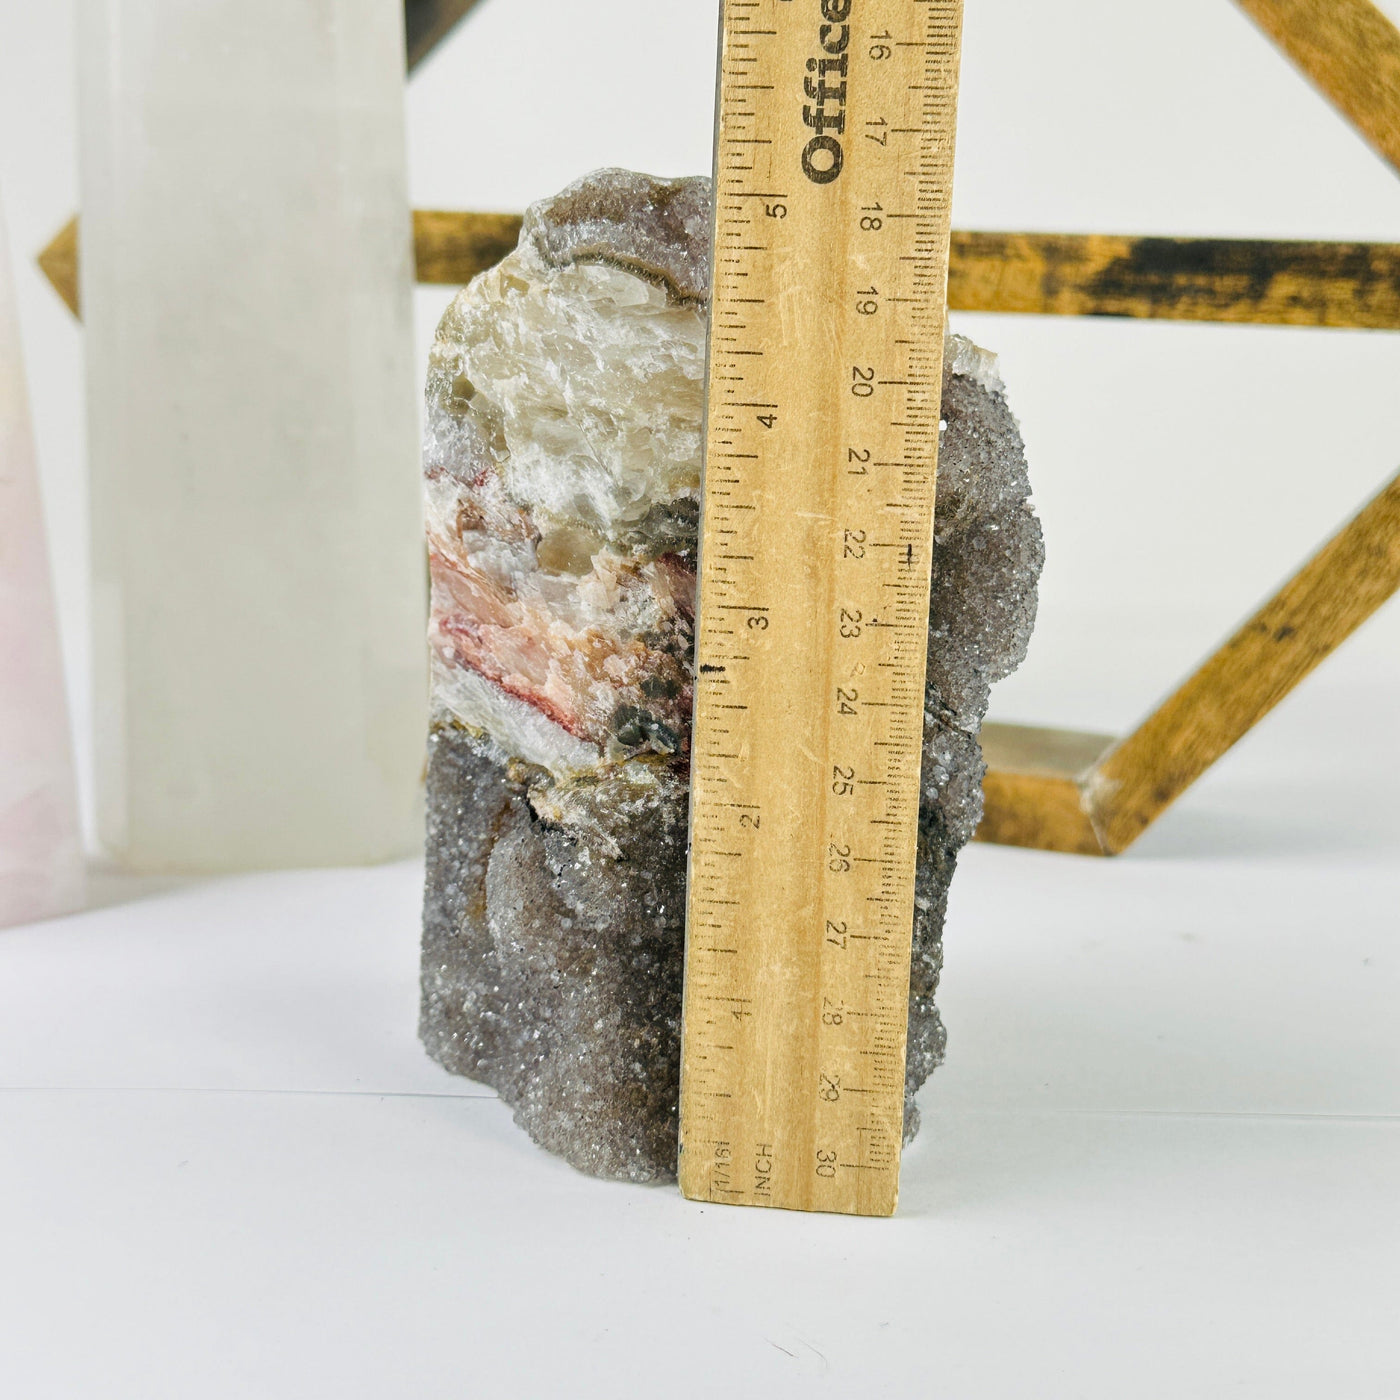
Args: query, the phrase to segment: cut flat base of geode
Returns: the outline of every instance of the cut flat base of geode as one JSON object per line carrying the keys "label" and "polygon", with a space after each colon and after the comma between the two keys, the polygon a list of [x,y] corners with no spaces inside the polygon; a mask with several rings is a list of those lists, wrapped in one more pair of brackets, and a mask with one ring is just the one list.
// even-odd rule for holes
{"label": "cut flat base of geode", "polygon": [[[429,1053],[447,1068],[495,1086],[534,1140],[594,1175],[649,1181],[675,1174],[694,607],[708,281],[709,183],[603,170],[529,210],[517,252],[462,292],[441,322],[430,369],[425,469],[433,579],[433,691],[421,1034]],[[991,685],[1020,664],[1032,629],[1043,550],[1018,430],[990,355],[957,336],[947,342],[924,735],[906,1088],[906,1137],[918,1129],[913,1094],[942,1059],[946,1037],[934,1000],[942,964],[942,928],[955,860],[981,818],[983,766],[978,736]]]}

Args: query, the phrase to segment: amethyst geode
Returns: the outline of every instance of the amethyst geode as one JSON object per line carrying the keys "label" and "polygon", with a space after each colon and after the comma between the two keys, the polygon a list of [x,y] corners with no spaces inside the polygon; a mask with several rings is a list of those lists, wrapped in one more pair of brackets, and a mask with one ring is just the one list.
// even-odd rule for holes
{"label": "amethyst geode", "polygon": [[[430,1054],[448,1069],[495,1086],[534,1140],[595,1175],[647,1180],[675,1173],[696,547],[700,496],[710,184],[603,170],[529,210],[517,251],[461,292],[441,322],[428,376],[425,468],[433,595],[431,634],[433,688],[421,1035]],[[943,1057],[945,1035],[935,1004],[947,894],[957,856],[980,820],[983,767],[978,735],[991,684],[1020,664],[1032,629],[1043,549],[1020,438],[991,355],[952,335],[945,370],[910,1006],[905,1132],[917,1129],[913,1094]]]}

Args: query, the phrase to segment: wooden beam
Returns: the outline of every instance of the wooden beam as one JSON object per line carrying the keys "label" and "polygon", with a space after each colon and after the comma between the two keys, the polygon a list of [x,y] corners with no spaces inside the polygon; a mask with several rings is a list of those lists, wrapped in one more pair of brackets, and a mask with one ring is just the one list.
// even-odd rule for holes
{"label": "wooden beam", "polygon": [[1370,0],[1236,0],[1248,14],[1392,166],[1400,173],[1400,32]]}
{"label": "wooden beam", "polygon": [[1400,478],[1398,474],[1363,510],[1150,717],[1097,763],[1083,782],[1086,809],[1106,851],[1122,852],[1179,796],[1400,588]]}
{"label": "wooden beam", "polygon": [[481,272],[497,264],[516,247],[522,225],[522,216],[509,214],[466,214],[448,211],[416,210],[413,215],[415,254],[418,282],[424,284],[464,285]]}
{"label": "wooden beam", "polygon": [[[1166,319],[1342,328],[1400,329],[1400,245],[1011,233],[954,231],[951,252],[949,304],[953,310]],[[511,216],[422,211],[415,215],[420,283],[465,283],[513,248],[521,222]]]}
{"label": "wooden beam", "polygon": [[410,74],[475,6],[480,0],[404,0],[407,49],[407,67]]}
{"label": "wooden beam", "polygon": [[81,318],[79,290],[79,220],[75,215],[38,255],[37,263],[47,279],[75,317]]}
{"label": "wooden beam", "polygon": [[1082,784],[1093,766],[1114,741],[1104,735],[987,722],[982,729],[982,746],[988,769],[984,782],[985,811],[975,839],[981,841],[1083,855],[1106,854],[1084,806]]}
{"label": "wooden beam", "polygon": [[1118,854],[1127,848],[1175,800],[1400,589],[1400,478],[1398,474],[1359,514],[1132,734],[1116,743],[1101,735],[994,724],[983,726],[983,746],[989,769],[984,784],[986,809],[978,840],[1080,854]]}
{"label": "wooden beam", "polygon": [[1400,244],[1376,244],[973,232],[954,232],[948,301],[951,309],[1046,315],[1100,316],[1341,328],[1400,329]]}
{"label": "wooden beam", "polygon": [[[1147,318],[1341,328],[1400,329],[1400,245],[1309,243],[1249,240],[1131,238],[1108,235],[1021,234],[954,231],[948,302],[953,310]],[[516,245],[521,225],[520,215],[421,210],[413,214],[418,281],[427,284],[462,285],[504,257]],[[39,263],[65,302],[77,313],[77,227],[71,221],[40,256]]]}

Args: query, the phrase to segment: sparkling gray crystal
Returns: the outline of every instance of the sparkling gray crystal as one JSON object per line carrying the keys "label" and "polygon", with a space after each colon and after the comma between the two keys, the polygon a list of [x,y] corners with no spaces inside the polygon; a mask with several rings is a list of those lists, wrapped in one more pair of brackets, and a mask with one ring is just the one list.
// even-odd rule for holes
{"label": "sparkling gray crystal", "polygon": [[[443,319],[430,366],[425,467],[434,586],[432,637],[434,674],[421,1032],[427,1051],[448,1069],[495,1086],[533,1139],[589,1173],[642,1181],[675,1173],[696,532],[698,520],[710,194],[707,180],[666,181],[606,170],[531,208],[516,253],[463,291]],[[957,858],[981,818],[983,765],[978,736],[991,685],[1022,661],[1033,625],[1043,549],[1019,433],[990,354],[950,335],[945,372],[910,1001],[906,1136],[918,1129],[913,1094],[944,1057],[945,1033],[936,1005],[947,897]]]}

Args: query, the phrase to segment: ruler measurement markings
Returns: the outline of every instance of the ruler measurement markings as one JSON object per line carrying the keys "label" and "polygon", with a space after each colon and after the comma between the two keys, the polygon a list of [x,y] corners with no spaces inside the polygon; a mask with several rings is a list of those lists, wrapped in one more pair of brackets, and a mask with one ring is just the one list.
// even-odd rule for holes
{"label": "ruler measurement markings", "polygon": [[[884,74],[863,93],[857,78],[869,75],[857,52],[869,18],[873,39],[886,39],[923,10],[926,42],[898,40],[889,49],[942,51],[949,78],[954,78],[960,7],[954,0],[867,0],[859,29],[853,30],[849,112],[845,181],[850,192],[840,205],[846,215],[890,204],[901,174],[898,165],[877,167],[873,152],[883,144],[872,138],[872,152],[857,151],[858,136],[868,115],[870,127],[924,119],[924,125],[897,127],[901,134],[924,133],[920,163],[935,178],[921,179],[918,207],[931,215],[890,214],[883,249],[848,239],[851,268],[835,267],[845,296],[881,277],[882,310],[898,316],[897,307],[912,306],[911,322],[929,327],[930,347],[926,355],[904,340],[892,346],[883,335],[861,335],[867,328],[851,321],[836,328],[841,345],[825,354],[809,354],[798,368],[810,380],[821,379],[832,395],[850,387],[842,382],[843,358],[852,350],[873,356],[902,355],[909,363],[903,379],[891,374],[889,365],[866,361],[872,393],[862,404],[841,404],[842,436],[857,433],[886,450],[879,457],[864,447],[864,462],[901,469],[905,499],[875,508],[896,512],[898,541],[874,540],[863,570],[844,557],[822,562],[821,551],[855,528],[870,540],[854,490],[869,494],[874,485],[855,478],[848,491],[833,468],[833,481],[824,482],[797,466],[801,486],[812,491],[784,523],[775,516],[791,502],[747,483],[773,479],[774,454],[809,454],[817,447],[799,419],[821,419],[826,405],[788,384],[793,371],[785,325],[766,369],[762,353],[747,357],[759,362],[742,368],[733,357],[744,352],[712,346],[710,418],[726,417],[727,446],[751,442],[760,450],[743,458],[756,464],[740,477],[723,478],[724,497],[749,496],[734,506],[714,502],[716,476],[706,478],[705,546],[702,551],[701,660],[695,743],[696,780],[693,801],[693,829],[720,832],[728,845],[735,845],[731,824],[737,805],[714,799],[707,785],[766,799],[745,805],[756,817],[741,850],[728,854],[729,869],[719,876],[692,871],[692,923],[714,903],[741,910],[758,908],[767,896],[763,865],[773,868],[773,840],[797,845],[777,857],[785,888],[773,893],[808,920],[846,927],[845,956],[860,956],[850,945],[869,941],[878,971],[858,974],[856,984],[823,947],[821,961],[795,969],[806,981],[785,1008],[778,1005],[771,986],[763,985],[765,969],[782,964],[783,934],[745,925],[733,938],[737,949],[709,955],[712,962],[729,964],[703,981],[688,967],[682,1115],[682,1184],[688,1193],[702,1198],[878,1213],[893,1209],[901,1125],[904,1021],[900,1009],[907,1003],[909,926],[899,906],[911,892],[923,686],[922,651],[900,632],[926,633],[912,622],[918,605],[918,584],[879,578],[882,556],[894,567],[920,570],[926,608],[936,434],[919,425],[934,419],[916,404],[932,398],[940,364],[943,311],[938,262],[946,256],[946,229],[943,225],[949,169],[944,149],[951,144],[951,101],[901,110],[891,99],[901,84]],[[742,211],[754,211],[744,224],[773,220],[784,235],[811,225],[812,210],[821,206],[810,194],[748,189],[737,170],[752,176],[766,162],[763,178],[795,168],[787,137],[743,144],[766,147],[763,160],[745,164],[724,152],[740,140],[724,136],[722,123],[740,118],[768,133],[792,119],[791,102],[785,97],[735,99],[736,91],[784,94],[799,86],[802,74],[748,39],[781,38],[783,48],[792,30],[821,15],[816,0],[808,0],[801,18],[773,0],[730,0],[721,84],[721,142],[717,160],[721,189],[719,231],[736,261],[719,265],[713,309],[734,319],[714,322],[723,329],[750,332],[764,344],[764,320],[772,334],[781,323],[761,311],[757,328],[721,309],[733,305],[768,307],[770,295],[738,297],[737,292],[785,290],[770,258],[741,256],[769,254],[777,243],[779,257],[794,258],[793,242],[776,235],[772,244],[740,241],[754,236],[726,223]],[[707,741],[724,733],[717,724],[706,725],[705,681],[720,683],[712,673],[742,660],[734,676],[750,712],[763,711],[775,688],[771,669],[784,650],[790,655],[795,644],[785,629],[809,643],[813,672],[828,681],[891,671],[888,700],[864,699],[853,706],[855,726],[845,732],[828,707],[806,694],[797,751],[784,761],[807,766],[806,789],[817,788],[818,825],[805,829],[789,793],[785,812],[781,792],[771,794],[764,782],[773,758],[743,744],[737,751]],[[706,1022],[697,1021],[691,1004],[709,1004],[714,987],[748,991],[756,982],[764,996],[743,998],[743,1037],[726,1031],[727,1093],[713,1091],[713,1069],[705,1067],[705,1097],[725,1102],[718,1116],[707,1107],[691,1112],[692,1060],[720,1044],[703,1033]],[[826,851],[854,850],[853,833],[860,823],[862,789],[882,804],[866,817],[868,827],[887,826],[880,857],[853,856],[846,868],[873,865],[879,872],[878,919],[889,933],[855,933],[851,900],[866,901],[855,878],[844,888],[821,869]],[[738,603],[713,605],[712,597],[767,581],[782,586],[789,575],[805,573],[807,586],[830,603],[824,613],[835,619],[838,606],[870,619],[850,638],[822,635],[822,628],[804,609],[769,601],[761,611]],[[792,1100],[793,1113],[778,1113],[758,1125],[746,1108],[753,1086],[743,1075],[764,1056],[779,1063],[779,1090]],[[749,511],[754,553],[742,556],[720,546],[712,513],[735,509]],[[755,645],[742,657],[729,653],[719,638],[734,631],[708,625],[704,616],[711,606],[737,614],[746,614]],[[765,439],[775,425],[741,420],[730,409],[769,410],[786,430],[784,447]],[[784,1011],[804,1008],[823,1019],[804,1035],[784,1035]],[[847,760],[837,766],[852,773],[848,795],[826,791],[823,770],[833,757]],[[871,600],[871,588],[896,588],[896,597],[913,599],[911,606],[895,609],[893,624]],[[868,1008],[845,1011],[847,988],[871,980],[876,996]],[[765,1151],[766,1171],[757,1187],[745,1174],[745,1153]],[[859,1088],[849,1082],[862,1059],[871,1059],[880,1072]],[[830,1094],[798,1105],[804,1078],[817,1095],[817,1068]],[[886,779],[855,777],[857,768],[882,757]],[[693,1135],[686,1125],[701,1118],[723,1128],[718,1135]],[[735,394],[751,382],[773,396],[738,402]],[[871,1098],[857,1113],[842,1107],[843,1092]],[[924,82],[904,85],[908,92],[924,92],[937,76],[930,57]],[[766,68],[758,76],[774,82],[732,81],[760,61]],[[854,1037],[843,1027],[868,1020],[880,1033]],[[841,1179],[846,1170],[885,1179],[874,1185]],[[758,30],[751,22],[761,11],[784,29]],[[761,213],[748,202],[756,199],[795,207]],[[774,739],[761,714],[755,717],[754,737]],[[912,254],[895,253],[894,234],[903,225],[908,231],[903,244]],[[902,418],[888,408],[901,398],[905,405]],[[820,261],[803,265],[804,275],[820,270]],[[743,8],[748,17],[736,25],[731,13]],[[799,260],[813,251],[799,243],[795,255]],[[886,711],[891,712],[877,730],[869,726]],[[702,851],[694,853],[697,863],[712,864]],[[731,375],[716,373],[716,365],[734,370]],[[908,723],[910,713],[920,715],[920,725]],[[781,1144],[766,1141],[769,1134],[783,1138]],[[763,1139],[746,1144],[743,1133]],[[841,257],[827,262],[828,274]],[[736,45],[752,52],[732,54]],[[760,833],[759,819],[769,823]]]}

